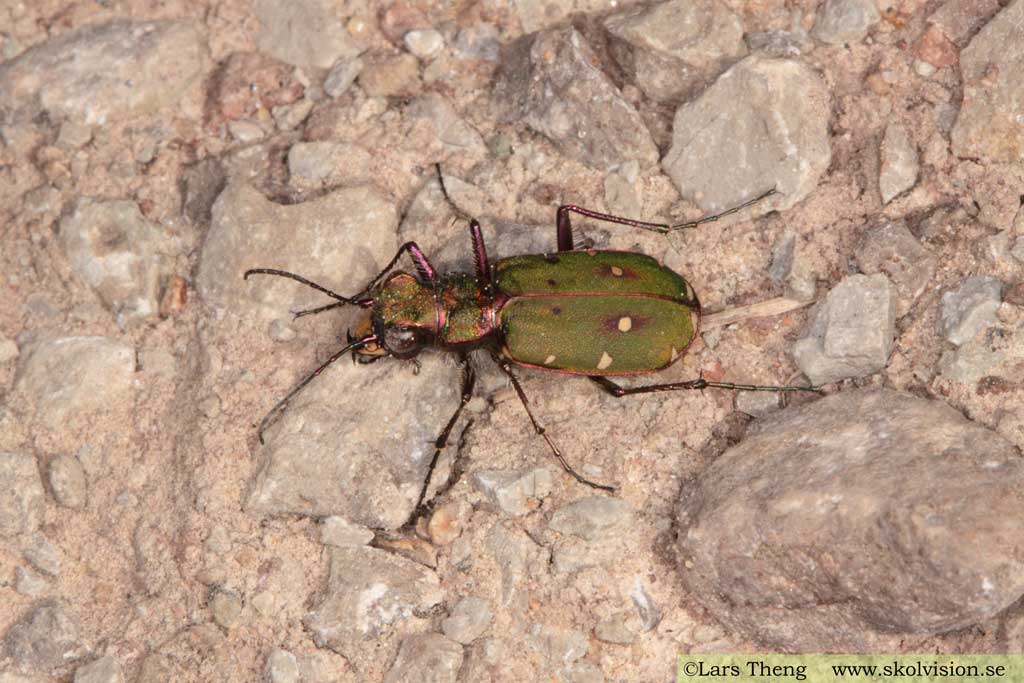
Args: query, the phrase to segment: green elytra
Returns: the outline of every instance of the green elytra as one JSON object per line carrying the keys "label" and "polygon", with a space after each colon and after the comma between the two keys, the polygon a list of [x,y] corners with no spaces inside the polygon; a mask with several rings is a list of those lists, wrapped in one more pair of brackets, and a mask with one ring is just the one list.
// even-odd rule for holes
{"label": "green elytra", "polygon": [[[438,273],[415,242],[404,243],[391,261],[360,293],[348,298],[295,274],[275,269],[258,268],[246,271],[245,276],[260,273],[290,278],[331,296],[336,303],[297,313],[296,317],[352,304],[370,310],[369,328],[336,353],[289,392],[262,420],[258,432],[262,444],[264,430],[297,393],[339,357],[350,351],[364,364],[386,356],[410,360],[428,346],[458,355],[463,372],[460,403],[435,442],[435,451],[416,506],[421,507],[433,468],[473,390],[476,376],[468,354],[475,349],[487,349],[514,388],[537,434],[543,437],[561,466],[579,482],[612,492],[615,488],[586,480],[572,468],[532,413],[525,393],[513,369],[513,364],[549,371],[584,375],[614,397],[653,392],[715,388],[751,391],[817,391],[817,387],[747,385],[699,379],[622,388],[609,377],[655,372],[677,361],[697,335],[701,308],[692,287],[681,276],[646,255],[632,252],[574,249],[570,213],[663,233],[694,227],[739,211],[774,193],[774,189],[718,215],[676,225],[649,223],[592,211],[571,204],[557,209],[557,253],[514,256],[489,263],[479,222],[469,216],[476,273]],[[410,255],[417,273],[391,272],[403,254]],[[442,193],[460,215],[466,216],[449,198],[439,165],[438,176]]]}
{"label": "green elytra", "polygon": [[506,340],[502,354],[517,364],[575,374],[612,376],[636,374],[661,370],[677,360],[698,333],[700,306],[687,280],[645,255],[631,252],[590,250],[542,256],[516,256],[495,263],[495,287],[509,298],[497,314]]}

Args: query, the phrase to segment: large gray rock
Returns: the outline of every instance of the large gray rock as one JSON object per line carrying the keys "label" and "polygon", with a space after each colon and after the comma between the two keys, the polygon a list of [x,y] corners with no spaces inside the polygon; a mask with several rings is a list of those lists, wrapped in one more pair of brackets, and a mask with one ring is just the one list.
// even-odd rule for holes
{"label": "large gray rock", "polygon": [[896,299],[888,279],[883,273],[868,276],[859,274],[846,277],[830,291],[823,303],[819,304],[806,334],[794,344],[793,356],[801,370],[815,386],[848,378],[867,376],[884,368],[892,349],[895,331]]}
{"label": "large gray rock", "polygon": [[192,23],[175,21],[120,22],[87,26],[69,34],[40,43],[0,67],[0,110],[6,109],[27,120],[42,111],[55,120],[70,119],[83,123],[102,125],[116,119],[158,111],[169,107],[201,76],[204,53],[198,33]]}
{"label": "large gray rock", "polygon": [[361,50],[348,32],[335,4],[327,0],[291,0],[285,3],[274,0],[257,0],[253,9],[262,26],[258,41],[259,50],[291,65],[329,69],[338,59],[355,57]]}
{"label": "large gray rock", "polygon": [[637,86],[653,99],[663,101],[686,96],[748,53],[743,38],[743,21],[721,0],[670,0],[652,5],[631,8],[606,20],[605,27],[616,40],[612,40],[612,51],[616,60]]}
{"label": "large gray rock", "polygon": [[[370,528],[394,529],[404,524],[415,508],[434,450],[433,443],[459,402],[459,371],[434,354],[422,356],[420,372],[415,377],[407,364],[386,360],[371,366],[357,366],[345,359],[333,365],[296,397],[277,423],[267,430],[266,458],[247,503],[248,510],[269,513],[290,513],[320,516],[337,515]],[[301,374],[311,372],[315,362],[310,358],[310,367]]]}
{"label": "large gray rock", "polygon": [[682,105],[675,114],[671,147],[662,162],[662,167],[682,194],[710,213],[734,207],[774,187],[780,194],[757,205],[754,210],[760,213],[792,207],[812,191],[831,161],[828,131],[830,96],[823,79],[811,68],[796,60],[776,59],[752,55],[728,70],[697,98]]}
{"label": "large gray rock", "polygon": [[8,537],[34,531],[40,527],[45,510],[45,495],[39,475],[35,457],[18,453],[0,452],[0,537]]}
{"label": "large gray rock", "polygon": [[249,268],[270,267],[299,273],[342,294],[352,294],[361,290],[397,251],[395,232],[397,216],[394,206],[377,190],[369,186],[340,189],[317,199],[293,205],[282,205],[271,202],[251,186],[233,183],[226,187],[213,206],[211,226],[202,250],[196,283],[198,291],[208,304],[243,314],[258,312],[279,316],[288,312],[327,303],[325,296],[297,283],[276,277],[258,276],[244,282],[243,273]]}
{"label": "large gray rock", "polygon": [[171,246],[159,226],[145,219],[133,201],[98,201],[83,199],[78,202],[74,210],[60,222],[60,242],[75,274],[94,290],[104,304],[123,322],[155,315],[158,310],[161,279],[168,275]]}
{"label": "large gray rock", "polygon": [[681,578],[695,598],[725,624],[770,647],[796,651],[859,651],[892,648],[901,636],[930,634],[959,629],[991,617],[1021,598],[1024,587],[1024,462],[1014,447],[997,434],[971,422],[945,404],[887,390],[853,390],[780,413],[753,426],[745,439],[713,462],[696,483],[683,489],[679,509]]}
{"label": "large gray rock", "polygon": [[55,430],[65,430],[74,425],[82,426],[87,418],[101,411],[109,410],[131,397],[136,364],[135,350],[130,346],[106,337],[91,336],[87,337],[66,337],[44,341],[31,346],[28,353],[23,356],[14,390],[20,398],[17,409],[32,411],[41,424]]}
{"label": "large gray rock", "polygon": [[980,158],[986,162],[1018,162],[1024,159],[1024,90],[1021,86],[1020,75],[1024,70],[1024,41],[1020,40],[1021,28],[1024,23],[1024,0],[1014,0],[980,30],[960,54],[960,64],[963,83],[963,102],[951,138],[953,152],[961,157]]}
{"label": "large gray rock", "polygon": [[331,570],[327,588],[320,602],[304,621],[318,646],[326,646],[347,657],[352,657],[362,644],[367,644],[393,629],[422,631],[427,622],[419,616],[442,601],[443,597],[437,576],[425,567],[382,550],[367,547],[351,546],[331,549]]}
{"label": "large gray rock", "polygon": [[504,108],[506,121],[520,121],[552,140],[562,153],[596,168],[603,169],[634,159],[646,168],[657,161],[658,151],[639,114],[598,66],[599,60],[582,35],[573,28],[547,30],[524,36],[513,43],[504,57],[502,70],[492,98]]}

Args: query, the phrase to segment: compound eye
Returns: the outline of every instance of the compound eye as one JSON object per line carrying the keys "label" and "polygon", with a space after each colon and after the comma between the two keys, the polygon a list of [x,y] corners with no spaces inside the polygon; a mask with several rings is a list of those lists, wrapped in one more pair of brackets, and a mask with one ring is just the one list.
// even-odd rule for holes
{"label": "compound eye", "polygon": [[383,344],[393,355],[400,356],[412,353],[419,350],[421,344],[416,332],[413,328],[393,327],[387,329],[384,334]]}

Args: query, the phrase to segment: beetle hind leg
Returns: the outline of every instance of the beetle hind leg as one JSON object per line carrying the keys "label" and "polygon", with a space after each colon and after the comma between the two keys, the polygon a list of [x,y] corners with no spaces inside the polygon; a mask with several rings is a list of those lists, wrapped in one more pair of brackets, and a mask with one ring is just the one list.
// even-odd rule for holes
{"label": "beetle hind leg", "polygon": [[697,379],[680,382],[646,385],[635,387],[626,388],[603,376],[591,376],[590,379],[608,393],[617,398],[635,394],[663,392],[685,390],[702,390],[706,388],[718,388],[736,391],[752,391],[785,392],[805,391],[820,393],[820,387],[795,385],[791,386],[759,385],[741,384],[711,381],[706,380],[702,377]]}
{"label": "beetle hind leg", "polygon": [[615,487],[596,483],[587,479],[574,470],[565,459],[560,450],[548,434],[545,429],[535,418],[529,406],[529,402],[523,389],[513,371],[509,362],[501,357],[494,356],[494,360],[510,380],[533,426],[536,433],[544,438],[552,453],[563,469],[566,472],[579,482],[593,488],[611,492],[616,491]]}

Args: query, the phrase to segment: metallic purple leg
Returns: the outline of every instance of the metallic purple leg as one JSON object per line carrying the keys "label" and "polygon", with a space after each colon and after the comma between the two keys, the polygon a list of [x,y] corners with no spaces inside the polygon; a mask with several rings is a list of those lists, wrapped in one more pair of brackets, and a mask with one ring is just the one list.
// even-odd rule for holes
{"label": "metallic purple leg", "polygon": [[436,271],[425,255],[415,242],[408,242],[401,247],[399,251],[399,256],[403,249],[407,249],[414,262],[414,264],[419,275],[430,283],[434,283],[437,278]]}
{"label": "metallic purple leg", "polygon": [[471,219],[470,224],[470,229],[473,246],[475,265],[477,278],[481,280],[484,284],[491,284],[488,258],[480,224],[476,219]]}

